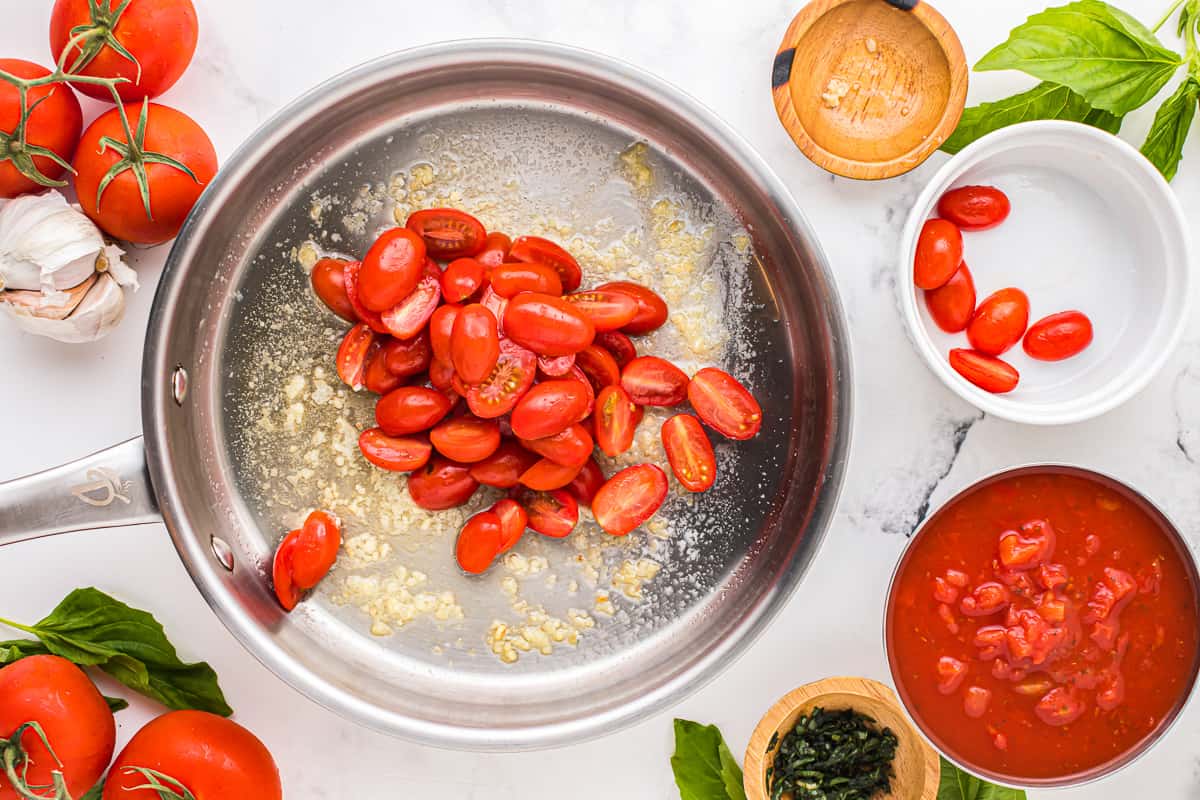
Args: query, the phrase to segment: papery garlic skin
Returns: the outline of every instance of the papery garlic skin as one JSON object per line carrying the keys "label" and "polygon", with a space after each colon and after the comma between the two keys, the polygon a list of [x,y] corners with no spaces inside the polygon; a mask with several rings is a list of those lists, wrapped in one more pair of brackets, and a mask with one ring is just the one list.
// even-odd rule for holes
{"label": "papery garlic skin", "polygon": [[11,318],[23,329],[34,334],[69,343],[82,343],[94,341],[102,338],[118,325],[123,318],[125,309],[124,292],[113,276],[107,273],[102,273],[67,318],[59,319],[35,315],[28,309],[13,303],[0,303],[10,311]]}

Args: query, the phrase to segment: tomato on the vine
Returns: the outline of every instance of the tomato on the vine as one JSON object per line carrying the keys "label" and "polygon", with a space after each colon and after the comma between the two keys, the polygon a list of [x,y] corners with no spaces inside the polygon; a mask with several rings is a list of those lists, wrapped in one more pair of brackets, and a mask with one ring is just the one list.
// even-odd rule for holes
{"label": "tomato on the vine", "polygon": [[482,224],[472,216],[456,209],[444,208],[415,211],[407,219],[405,227],[417,234],[424,240],[430,256],[437,259],[448,260],[477,255],[485,246],[486,232]]}
{"label": "tomato on the vine", "polygon": [[[76,151],[82,128],[82,113],[80,105],[70,88],[63,84],[51,84],[30,88],[27,93],[27,117],[24,142],[14,141],[21,121],[21,111],[18,87],[0,79],[0,198],[10,198],[51,185],[65,185],[60,180]],[[51,71],[37,64],[19,59],[0,59],[0,70],[19,79],[35,79],[50,75]]]}

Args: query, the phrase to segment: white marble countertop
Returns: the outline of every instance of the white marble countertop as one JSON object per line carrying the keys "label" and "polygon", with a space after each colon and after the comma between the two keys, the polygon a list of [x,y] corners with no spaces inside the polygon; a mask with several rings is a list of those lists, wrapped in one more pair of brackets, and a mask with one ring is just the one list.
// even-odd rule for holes
{"label": "white marble countertop", "polygon": [[[36,620],[73,587],[94,584],[156,614],[188,655],[213,663],[240,721],[263,738],[277,758],[289,798],[483,798],[509,800],[676,797],[669,764],[672,715],[720,724],[735,754],[742,750],[758,717],[776,698],[799,684],[833,674],[888,677],[880,634],[883,590],[907,535],[925,509],[993,469],[1034,460],[1071,461],[1103,469],[1144,489],[1183,524],[1195,547],[1200,536],[1200,323],[1191,324],[1179,349],[1147,390],[1119,409],[1087,424],[1039,430],[984,417],[949,393],[923,365],[904,336],[893,298],[893,264],[907,208],[944,155],[905,177],[877,184],[836,179],[805,161],[777,123],[767,87],[771,59],[799,0],[752,0],[748,2],[653,0],[441,0],[431,14],[395,0],[257,0],[199,0],[201,42],[191,70],[162,100],[183,109],[207,127],[220,155],[227,156],[258,124],[301,92],[347,67],[385,53],[450,37],[519,36],[577,45],[628,60],[669,80],[706,103],[743,133],[793,189],[832,260],[854,337],[856,411],[851,468],[839,512],[814,569],[766,635],[721,677],[670,711],[599,741],[543,753],[480,755],[445,752],[387,738],[335,717],[276,680],[225,631],[193,586],[160,525],[78,534],[20,544],[0,550],[0,616]],[[140,434],[140,357],[145,324],[166,246],[133,255],[143,283],[120,330],[95,346],[66,346],[21,334],[0,318],[0,418],[0,481],[57,464]],[[1075,791],[1030,793],[1035,797],[1112,799],[1200,797],[1200,705],[1194,703],[1169,737],[1135,765],[1107,780]],[[959,32],[971,63],[1048,0],[938,0],[937,5]],[[49,0],[6,4],[0,47],[4,55],[46,62]],[[1193,225],[1200,225],[1200,137],[1193,136],[1175,186]],[[1016,75],[972,76],[971,100],[997,98],[1020,84]],[[159,708],[137,701],[118,717],[122,742]],[[1121,7],[1150,23],[1159,16],[1167,0],[1120,0]],[[1152,115],[1146,111],[1128,118],[1123,135],[1140,145]]]}

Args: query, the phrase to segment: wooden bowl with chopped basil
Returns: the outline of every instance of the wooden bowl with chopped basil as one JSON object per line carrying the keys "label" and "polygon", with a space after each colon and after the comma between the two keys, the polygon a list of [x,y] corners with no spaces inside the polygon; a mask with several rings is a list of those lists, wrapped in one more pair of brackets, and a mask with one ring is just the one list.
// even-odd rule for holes
{"label": "wooden bowl with chopped basil", "polygon": [[802,686],[786,695],[766,712],[751,736],[745,759],[744,784],[749,800],[800,800],[833,797],[843,800],[933,800],[938,793],[939,757],[907,719],[894,692],[884,684],[864,678],[835,677]]}

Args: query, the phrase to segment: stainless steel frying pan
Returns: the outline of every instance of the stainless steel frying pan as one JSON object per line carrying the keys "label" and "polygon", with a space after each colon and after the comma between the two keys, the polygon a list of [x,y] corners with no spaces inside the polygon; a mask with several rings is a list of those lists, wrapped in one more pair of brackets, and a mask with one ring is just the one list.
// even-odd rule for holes
{"label": "stainless steel frying pan", "polygon": [[[849,349],[844,317],[824,256],[794,199],[745,142],[697,102],[644,72],[596,54],[528,41],[468,41],[408,51],[352,70],[299,99],[255,133],[208,188],[174,246],[150,316],[143,375],[143,438],[38,475],[0,485],[0,544],[73,530],[164,520],[181,558],[210,606],[244,646],[280,677],[318,703],[376,729],[434,745],[508,751],[560,745],[616,730],[669,705],[714,677],[752,642],[785,603],[811,563],[833,515],[842,480],[850,429]],[[638,532],[619,542],[595,536],[602,577],[594,588],[584,579],[527,581],[547,609],[591,608],[591,593],[612,590],[615,611],[571,645],[504,664],[484,644],[491,620],[512,613],[497,586],[503,572],[471,580],[453,570],[451,537],[399,552],[456,595],[467,619],[441,622],[423,618],[381,637],[355,603],[339,603],[325,584],[292,615],[281,613],[266,578],[273,545],[315,498],[270,499],[291,466],[286,447],[270,454],[246,429],[258,404],[268,404],[285,378],[263,352],[328,360],[338,332],[314,304],[293,254],[309,239],[331,250],[360,253],[391,213],[369,187],[397,172],[425,159],[449,158],[461,187],[512,186],[496,177],[508,174],[520,184],[502,210],[515,227],[557,214],[573,223],[601,219],[616,230],[638,226],[648,198],[677,197],[691,227],[708,235],[690,280],[707,281],[730,335],[720,351],[722,365],[747,379],[763,402],[767,423],[757,440],[717,445],[722,474],[714,491],[695,497],[672,496],[658,536]],[[616,565],[648,554],[663,567],[636,603],[604,582]],[[633,142],[644,142],[648,185],[612,180],[614,158]],[[552,565],[577,560],[577,543],[528,541]],[[370,401],[353,397],[340,414],[359,425]],[[267,324],[284,307],[304,313]]]}

